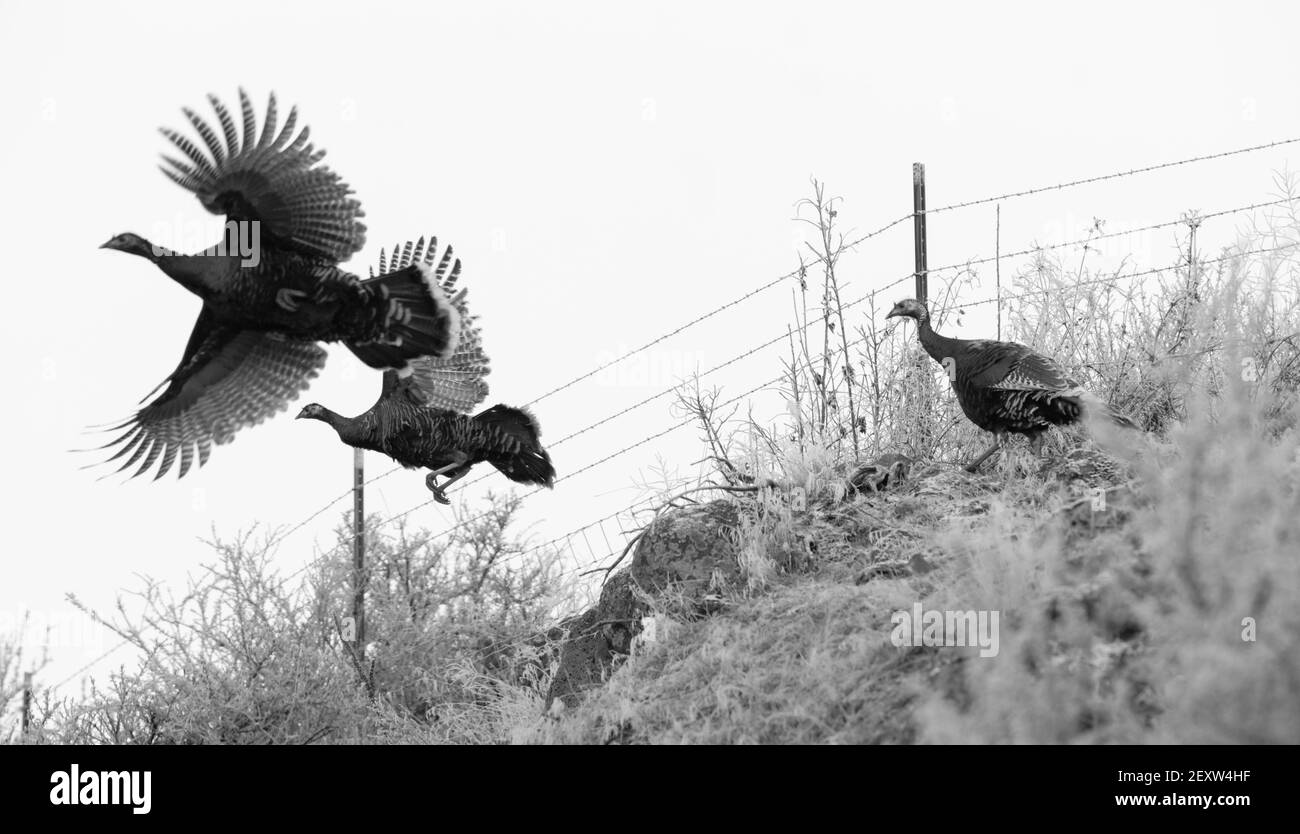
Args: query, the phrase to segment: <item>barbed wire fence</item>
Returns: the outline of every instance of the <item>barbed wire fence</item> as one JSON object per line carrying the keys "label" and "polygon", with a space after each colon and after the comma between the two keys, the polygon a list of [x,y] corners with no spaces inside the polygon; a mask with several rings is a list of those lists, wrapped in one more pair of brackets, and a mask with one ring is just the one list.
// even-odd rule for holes
{"label": "barbed wire fence", "polygon": [[[923,214],[931,215],[1093,184],[1300,143],[1300,136],[1246,147],[1071,180],[910,212],[865,234],[840,244],[838,252],[848,252]],[[801,275],[808,265],[803,266],[766,281],[739,296],[539,394],[525,404],[530,407],[574,387],[619,364]],[[927,268],[927,275],[968,268],[1047,252],[1092,245],[1100,241],[1188,225],[1186,214],[1177,219],[1050,244],[1035,244],[1018,250]],[[609,544],[604,524],[653,503],[653,499],[642,499],[544,542],[523,549],[511,557],[519,559],[597,529]],[[694,423],[693,415],[622,447],[555,479],[556,485],[574,478]],[[574,431],[547,445],[553,449],[673,394],[681,387],[676,383]],[[351,487],[268,540],[267,549],[275,548],[354,493]],[[695,375],[696,380],[707,377],[791,338],[788,328],[781,333]],[[44,690],[53,693],[133,642],[127,637]],[[1291,198],[1249,204],[1197,215],[1199,222],[1293,203]],[[1166,272],[1171,267],[1159,267],[1077,283],[1073,286],[1129,281]],[[842,309],[851,309],[916,276],[912,271],[842,305]],[[1013,295],[997,295],[956,305],[964,309],[992,303],[1000,304],[1054,290],[1040,289]],[[1198,263],[1203,266],[1257,254],[1295,249],[1300,242],[1246,252],[1235,252]],[[480,512],[420,541],[421,546],[450,536],[488,515]],[[738,403],[783,380],[785,372],[721,403],[720,408]],[[376,522],[369,530],[394,524],[434,502],[430,499]],[[590,571],[621,548],[612,545],[608,553],[557,575],[562,578]],[[321,554],[285,576],[279,583],[280,588],[320,563],[326,554]],[[363,482],[363,486],[372,485],[403,469],[397,465]],[[490,472],[457,487],[457,494],[493,476]],[[544,490],[540,486],[519,496],[520,503]],[[820,318],[804,322],[803,331],[821,322]],[[854,347],[862,342],[859,338],[848,344]],[[589,555],[595,553],[588,540]]]}

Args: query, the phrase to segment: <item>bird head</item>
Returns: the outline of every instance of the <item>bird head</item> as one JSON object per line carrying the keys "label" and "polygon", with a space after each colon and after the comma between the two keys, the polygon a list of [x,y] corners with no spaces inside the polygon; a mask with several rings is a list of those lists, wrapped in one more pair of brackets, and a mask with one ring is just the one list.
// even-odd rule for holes
{"label": "bird head", "polygon": [[328,421],[328,410],[319,404],[315,403],[310,403],[303,407],[298,414],[295,419],[312,419]]}
{"label": "bird head", "polygon": [[133,233],[127,232],[115,236],[100,246],[100,248],[116,250],[151,259],[156,255],[155,248],[150,242],[140,236]]}
{"label": "bird head", "polygon": [[886,317],[910,317],[914,319],[918,322],[928,319],[928,312],[924,304],[918,300],[909,298],[896,303]]}

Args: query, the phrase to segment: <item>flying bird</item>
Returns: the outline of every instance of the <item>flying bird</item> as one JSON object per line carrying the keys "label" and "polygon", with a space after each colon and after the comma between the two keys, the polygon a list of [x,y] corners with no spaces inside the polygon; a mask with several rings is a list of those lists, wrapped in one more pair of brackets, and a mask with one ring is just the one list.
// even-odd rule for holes
{"label": "flying bird", "polygon": [[292,109],[277,133],[276,99],[271,94],[260,134],[251,102],[242,88],[239,92],[242,131],[220,100],[209,95],[220,132],[189,108],[183,111],[199,137],[197,142],[172,129],[161,130],[180,156],[164,155],[163,174],[196,196],[207,211],[226,218],[224,239],[203,252],[181,255],[131,233],[119,234],[101,246],[148,260],[204,302],[178,366],[145,400],[162,388],[162,393],[112,430],[123,433],[100,449],[119,448],[109,461],[126,458],[118,473],[140,462],[135,478],[161,460],[155,479],[167,473],[178,459],[181,478],[197,457],[200,466],[207,462],[212,446],[229,442],[240,429],[260,423],[297,398],[324,365],[326,354],[318,342],[342,342],[368,366],[378,369],[409,369],[410,361],[423,356],[449,357],[456,351],[460,327],[458,310],[443,293],[428,263],[412,263],[363,280],[338,266],[364,246],[363,212],[350,187],[321,160],[325,153],[308,143],[308,127],[295,134],[297,108]]}
{"label": "flying bird", "polygon": [[945,368],[964,414],[979,427],[996,435],[994,444],[966,468],[973,472],[1004,443],[1008,432],[1026,435],[1036,456],[1041,452],[1042,434],[1052,427],[1079,422],[1089,410],[1097,410],[1114,423],[1129,428],[1138,428],[1130,418],[1114,410],[1081,387],[1053,360],[1019,343],[987,340],[948,339],[932,329],[927,307],[915,298],[896,303],[886,317],[906,317],[915,320],[920,343],[925,351]]}
{"label": "flying bird", "polygon": [[[317,403],[307,404],[296,417],[318,420],[331,426],[346,445],[383,453],[409,469],[429,468],[425,483],[438,503],[449,504],[444,491],[479,463],[487,462],[513,481],[552,487],[556,476],[549,455],[540,442],[540,426],[529,410],[498,404],[472,416],[468,413],[488,396],[489,360],[482,349],[480,331],[465,305],[466,290],[455,291],[459,262],[449,275],[440,265],[436,273],[445,294],[452,298],[462,321],[461,339],[455,353],[445,358],[423,358],[412,361],[407,369],[384,371],[380,397],[368,411],[355,417],[344,417]],[[425,257],[422,242],[394,249],[394,261],[386,265],[381,254],[380,271],[417,264]]]}

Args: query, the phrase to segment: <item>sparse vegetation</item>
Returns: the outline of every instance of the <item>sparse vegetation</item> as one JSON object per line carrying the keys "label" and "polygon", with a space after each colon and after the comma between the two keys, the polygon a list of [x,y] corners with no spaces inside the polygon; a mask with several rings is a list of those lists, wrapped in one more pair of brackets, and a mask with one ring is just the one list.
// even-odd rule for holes
{"label": "sparse vegetation", "polygon": [[555,553],[543,548],[520,560],[521,546],[508,532],[519,501],[512,497],[490,497],[490,513],[460,511],[469,523],[448,537],[403,528],[370,530],[366,643],[358,652],[345,639],[351,602],[350,526],[340,527],[339,544],[323,555],[300,577],[281,577],[272,567],[270,550],[252,534],[211,542],[217,559],[182,597],[150,583],[137,593],[138,604],[105,617],[90,611],[139,651],[141,661],[94,682],[86,699],[43,699],[31,741],[58,743],[262,743],[361,742],[398,739],[431,742],[491,742],[509,729],[526,705],[540,710],[540,696],[529,685],[533,656],[525,652],[493,653],[493,648],[543,631],[563,594]]}

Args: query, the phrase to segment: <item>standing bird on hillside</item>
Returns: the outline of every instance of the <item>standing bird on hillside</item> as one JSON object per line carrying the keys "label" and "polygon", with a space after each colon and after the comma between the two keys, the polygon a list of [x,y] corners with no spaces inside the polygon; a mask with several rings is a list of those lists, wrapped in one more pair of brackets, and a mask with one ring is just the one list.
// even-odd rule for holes
{"label": "standing bird on hillside", "polygon": [[218,244],[192,256],[175,253],[128,232],[113,238],[101,246],[145,258],[204,302],[181,360],[166,380],[163,393],[115,429],[126,432],[102,448],[123,446],[110,460],[130,455],[119,472],[144,459],[134,478],[162,459],[157,478],[166,473],[179,456],[181,478],[188,471],[197,449],[200,466],[207,461],[212,445],[228,443],[241,428],[259,423],[294,400],[324,364],[326,353],[317,343],[341,341],[369,367],[401,370],[416,357],[453,355],[459,336],[459,315],[424,263],[415,263],[363,280],[337,266],[362,248],[365,237],[361,206],[337,174],[319,163],[325,153],[309,144],[307,127],[295,136],[296,108],[277,134],[276,98],[271,94],[260,138],[252,105],[241,88],[242,141],[230,113],[220,101],[209,95],[223,135],[188,108],[183,111],[207,150],[174,130],[161,131],[185,158],[164,157],[163,173],[194,195],[210,213],[226,216],[226,233]]}
{"label": "standing bird on hillside", "polygon": [[897,303],[885,317],[909,317],[916,321],[919,340],[924,350],[945,368],[963,412],[977,426],[996,435],[994,444],[966,468],[973,472],[1004,443],[1008,432],[1026,435],[1036,456],[1040,453],[1043,433],[1051,427],[1078,422],[1089,411],[1096,409],[1116,424],[1129,428],[1138,428],[1131,419],[1117,412],[1078,385],[1052,360],[1018,343],[987,340],[968,340],[947,338],[932,330],[927,307],[915,299],[907,299]]}
{"label": "standing bird on hillside", "polygon": [[[479,462],[488,462],[512,481],[553,487],[555,472],[548,454],[540,443],[540,426],[529,411],[498,404],[472,417],[467,413],[489,394],[485,378],[490,368],[482,348],[479,330],[465,307],[465,290],[455,292],[456,269],[448,279],[441,267],[437,273],[445,293],[452,296],[462,321],[462,336],[455,354],[445,359],[428,358],[412,361],[409,371],[385,371],[379,401],[358,417],[346,418],[316,403],[307,404],[296,417],[322,421],[331,426],[346,445],[384,453],[407,468],[430,468],[425,482],[438,503],[449,504],[444,491]],[[422,261],[422,241],[413,248],[409,242],[400,250],[395,248],[391,269]],[[385,261],[381,253],[380,272],[385,270]],[[439,486],[438,476],[448,479]]]}

